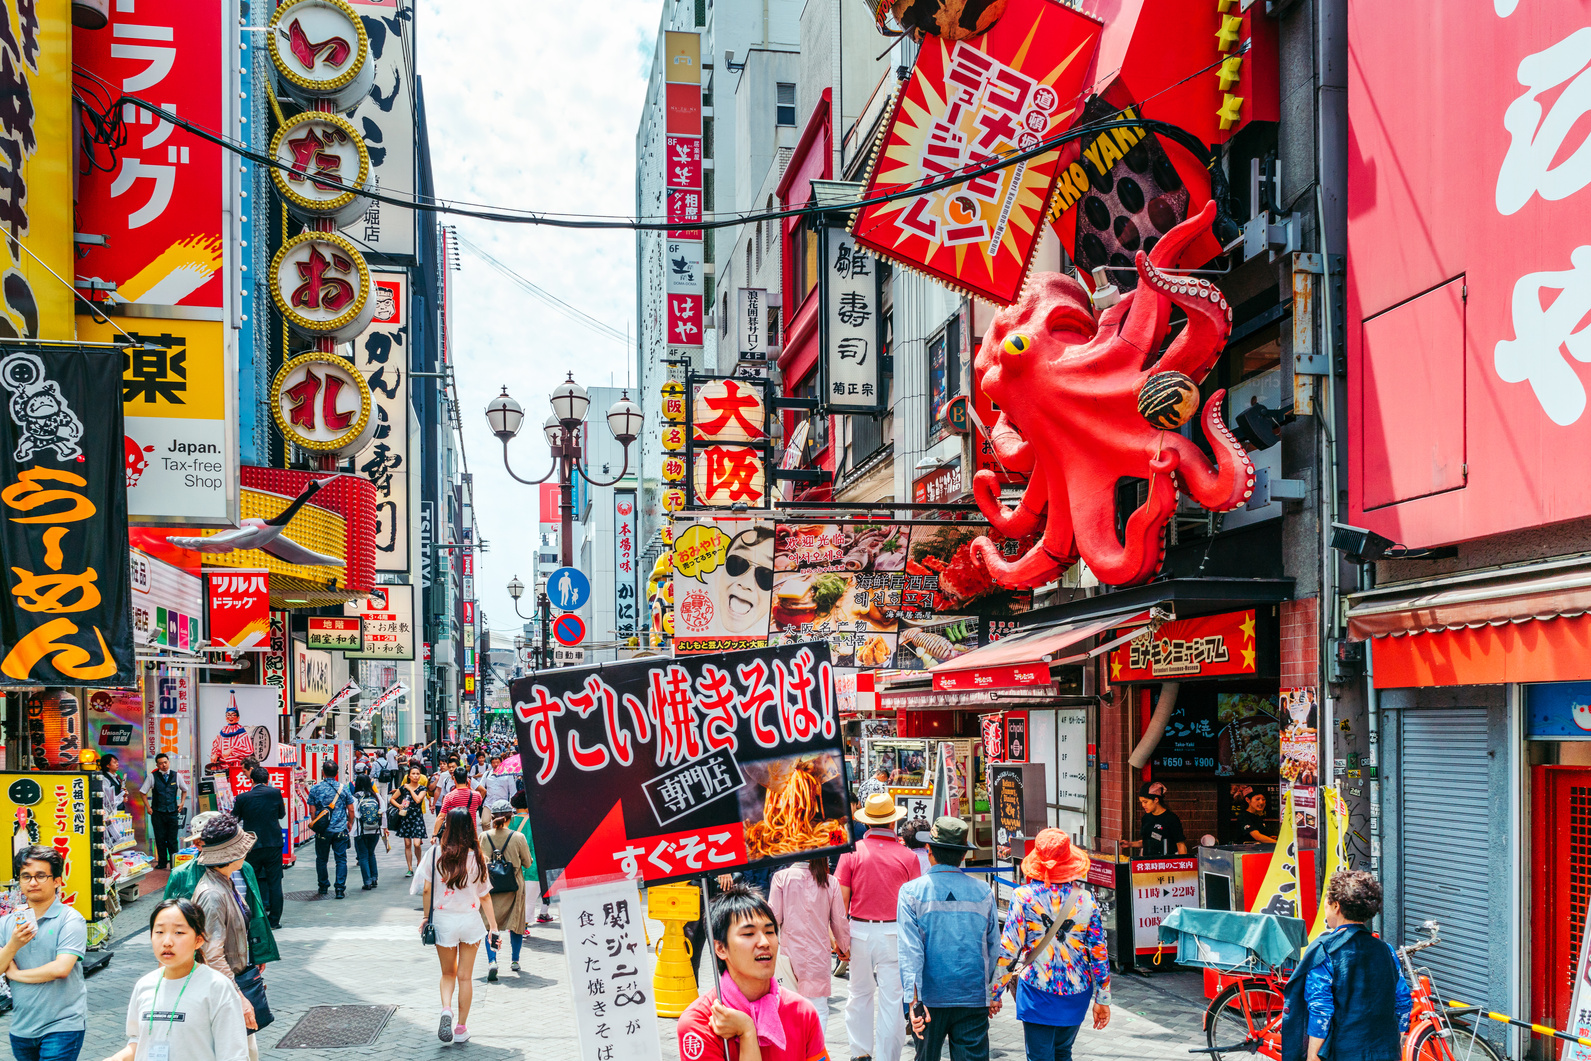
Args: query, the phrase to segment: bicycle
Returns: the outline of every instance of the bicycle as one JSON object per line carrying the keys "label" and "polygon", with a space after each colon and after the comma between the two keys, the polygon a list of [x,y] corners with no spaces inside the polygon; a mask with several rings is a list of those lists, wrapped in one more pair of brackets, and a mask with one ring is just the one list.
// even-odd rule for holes
{"label": "bicycle", "polygon": [[[1281,1061],[1281,1023],[1286,976],[1272,969],[1262,974],[1246,977],[1220,991],[1206,1008],[1204,1019],[1207,1047],[1191,1049],[1189,1053],[1207,1053],[1219,1059],[1230,1053],[1241,1059],[1266,1058]],[[1444,1006],[1439,1001],[1428,970],[1415,968],[1411,955],[1440,943],[1439,923],[1427,920],[1422,926],[1427,937],[1395,950],[1404,978],[1410,987],[1412,1006],[1409,1029],[1403,1038],[1402,1061],[1503,1061],[1496,1052],[1477,1032],[1474,1026],[1454,1018],[1479,1010]]]}

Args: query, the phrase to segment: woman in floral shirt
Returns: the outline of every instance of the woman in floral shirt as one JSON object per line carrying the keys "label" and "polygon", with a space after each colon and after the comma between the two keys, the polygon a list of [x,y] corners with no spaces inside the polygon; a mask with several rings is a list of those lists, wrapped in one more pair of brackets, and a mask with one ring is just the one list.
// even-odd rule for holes
{"label": "woman in floral shirt", "polygon": [[[1074,849],[1066,832],[1049,827],[1040,832],[1021,866],[1029,882],[1014,890],[1002,938],[993,992],[1012,986],[1018,1019],[1023,1021],[1027,1061],[1071,1061],[1073,1043],[1092,1001],[1093,1027],[1103,1030],[1110,1018],[1110,983],[1107,944],[1100,911],[1091,894],[1079,883],[1087,874],[1088,854]],[[1051,923],[1060,923],[1050,943],[1037,949]]]}

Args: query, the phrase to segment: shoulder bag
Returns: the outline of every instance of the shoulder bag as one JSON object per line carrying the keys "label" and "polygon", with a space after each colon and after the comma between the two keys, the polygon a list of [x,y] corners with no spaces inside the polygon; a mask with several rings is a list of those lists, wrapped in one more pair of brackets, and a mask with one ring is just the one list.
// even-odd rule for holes
{"label": "shoulder bag", "polygon": [[427,946],[435,946],[437,941],[437,934],[432,915],[433,911],[436,874],[436,864],[439,849],[433,847],[429,853],[432,860],[430,875],[430,888],[427,899],[426,920],[423,925],[421,935],[422,945]]}
{"label": "shoulder bag", "polygon": [[485,838],[492,851],[492,857],[488,863],[487,867],[492,895],[518,892],[523,884],[523,879],[502,855],[502,851],[488,834]]}

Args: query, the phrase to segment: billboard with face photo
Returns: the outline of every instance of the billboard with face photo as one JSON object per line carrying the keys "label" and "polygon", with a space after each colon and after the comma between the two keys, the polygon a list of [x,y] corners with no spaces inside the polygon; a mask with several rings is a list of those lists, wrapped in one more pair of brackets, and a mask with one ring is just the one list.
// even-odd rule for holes
{"label": "billboard with face photo", "polygon": [[765,647],[768,643],[771,592],[774,584],[773,525],[767,521],[722,519],[700,521],[678,533],[675,548],[674,595],[676,619],[675,648],[677,653],[714,652],[728,649]]}
{"label": "billboard with face photo", "polygon": [[281,690],[270,686],[205,684],[199,687],[199,758],[211,766],[220,765],[229,769],[239,767],[244,757],[253,757],[263,766],[280,766],[277,732],[281,705]]}

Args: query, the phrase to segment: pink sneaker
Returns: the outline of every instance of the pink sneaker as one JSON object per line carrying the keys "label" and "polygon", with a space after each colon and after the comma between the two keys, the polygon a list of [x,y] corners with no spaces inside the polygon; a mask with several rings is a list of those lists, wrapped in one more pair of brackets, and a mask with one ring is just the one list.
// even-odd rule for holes
{"label": "pink sneaker", "polygon": [[469,1041],[469,1033],[465,1025],[459,1024],[454,1027],[453,1042],[456,1044]]}

